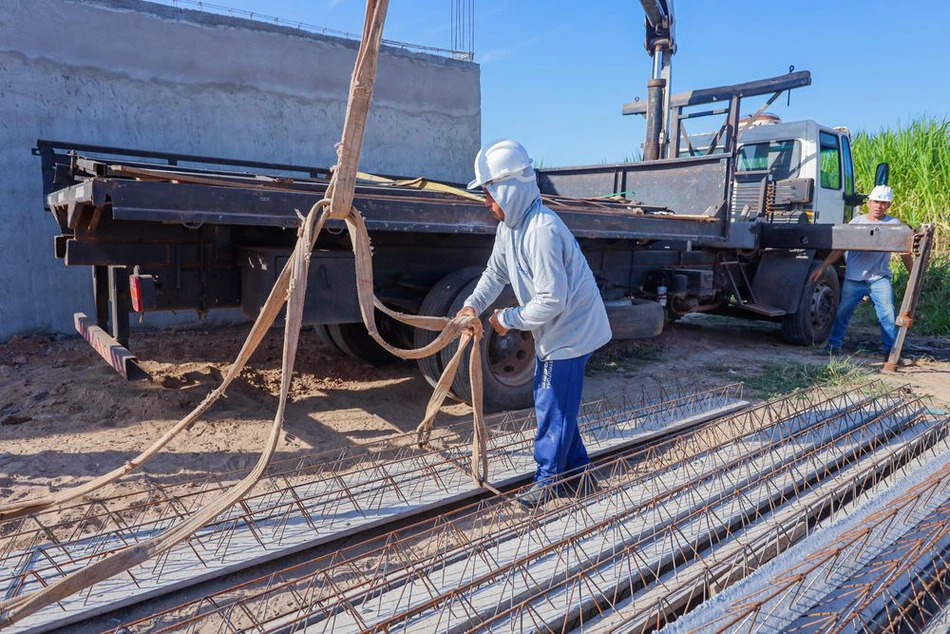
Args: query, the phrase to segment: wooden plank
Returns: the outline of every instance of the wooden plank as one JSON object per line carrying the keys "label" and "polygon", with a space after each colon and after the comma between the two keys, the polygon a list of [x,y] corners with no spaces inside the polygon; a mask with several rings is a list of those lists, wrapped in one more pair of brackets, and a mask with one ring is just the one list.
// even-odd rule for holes
{"label": "wooden plank", "polygon": [[931,224],[924,224],[914,239],[914,248],[912,252],[915,259],[909,275],[901,307],[896,320],[898,330],[896,339],[889,353],[883,369],[889,372],[896,371],[899,364],[900,356],[908,328],[912,326],[923,284],[924,278],[930,257],[935,227]]}

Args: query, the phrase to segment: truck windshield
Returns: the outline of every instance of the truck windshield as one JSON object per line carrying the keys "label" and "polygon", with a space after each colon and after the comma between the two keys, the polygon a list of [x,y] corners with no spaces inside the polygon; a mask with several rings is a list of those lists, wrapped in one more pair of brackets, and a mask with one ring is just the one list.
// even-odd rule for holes
{"label": "truck windshield", "polygon": [[801,150],[801,145],[799,141],[790,139],[789,140],[771,141],[744,144],[739,150],[738,171],[769,170],[775,180],[782,180],[796,177],[799,169]]}

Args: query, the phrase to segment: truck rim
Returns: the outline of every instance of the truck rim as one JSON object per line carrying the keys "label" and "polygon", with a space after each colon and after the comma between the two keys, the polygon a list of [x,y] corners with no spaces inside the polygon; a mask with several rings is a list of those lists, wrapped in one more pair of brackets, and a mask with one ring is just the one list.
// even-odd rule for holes
{"label": "truck rim", "polygon": [[826,282],[822,281],[816,285],[812,296],[811,307],[812,324],[816,332],[821,331],[830,325],[835,317],[836,309],[834,299],[834,291]]}
{"label": "truck rim", "polygon": [[489,336],[487,348],[488,366],[492,374],[498,382],[508,386],[515,387],[523,385],[535,374],[534,342],[530,332],[510,330],[506,335],[500,335],[492,330]]}

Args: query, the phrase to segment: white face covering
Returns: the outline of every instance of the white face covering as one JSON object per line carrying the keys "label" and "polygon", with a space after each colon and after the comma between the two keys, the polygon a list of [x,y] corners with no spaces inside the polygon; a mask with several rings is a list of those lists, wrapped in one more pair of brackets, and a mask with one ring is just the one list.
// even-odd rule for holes
{"label": "white face covering", "polygon": [[540,196],[540,191],[536,181],[536,175],[533,169],[528,167],[518,176],[501,181],[488,183],[486,187],[494,200],[500,205],[505,214],[504,224],[510,228],[518,227],[528,210]]}

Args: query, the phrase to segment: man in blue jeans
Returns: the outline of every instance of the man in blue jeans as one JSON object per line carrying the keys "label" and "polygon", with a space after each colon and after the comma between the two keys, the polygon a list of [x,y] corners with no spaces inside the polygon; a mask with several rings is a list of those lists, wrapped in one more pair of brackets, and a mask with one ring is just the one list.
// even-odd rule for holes
{"label": "man in blue jeans", "polygon": [[[482,147],[475,160],[475,178],[467,187],[484,189],[488,211],[499,223],[489,261],[471,296],[466,299],[458,315],[478,316],[494,302],[507,284],[511,285],[520,306],[495,311],[488,320],[496,332],[504,336],[510,329],[533,332],[537,356],[534,396],[538,427],[535,440],[534,455],[537,466],[533,487],[518,499],[525,506],[534,507],[546,503],[554,488],[546,485],[561,477],[579,476],[574,480],[577,492],[595,487],[580,484],[580,474],[590,462],[578,429],[578,415],[584,379],[584,368],[591,354],[610,340],[611,333],[604,304],[589,266],[575,239],[559,217],[542,203],[531,160],[523,146],[511,139],[501,139]],[[593,477],[586,473],[582,482],[593,483]]]}
{"label": "man in blue jeans", "polygon": [[[845,279],[841,289],[841,299],[832,332],[827,343],[827,351],[834,353],[839,352],[851,318],[856,308],[865,296],[870,296],[880,323],[883,353],[886,358],[896,338],[895,314],[890,264],[891,252],[854,252],[846,253],[846,268]],[[854,217],[849,224],[902,223],[899,219],[886,214],[893,202],[893,189],[880,184],[874,188],[868,198],[866,215]],[[827,267],[835,263],[842,255],[844,251],[832,251],[810,277],[813,283],[819,280]],[[902,254],[902,259],[909,272],[913,262],[911,254]]]}

